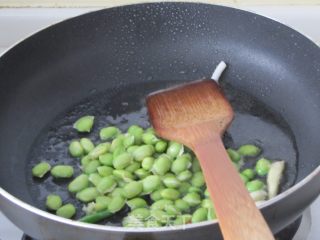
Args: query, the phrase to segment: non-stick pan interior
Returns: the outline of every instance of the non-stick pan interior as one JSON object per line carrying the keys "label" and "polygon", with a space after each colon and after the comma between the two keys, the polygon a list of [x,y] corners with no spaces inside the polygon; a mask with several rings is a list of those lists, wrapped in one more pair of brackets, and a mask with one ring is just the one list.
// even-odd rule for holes
{"label": "non-stick pan interior", "polygon": [[[118,124],[125,129],[129,124],[138,123],[144,126],[148,125],[143,99],[148,92],[174,84],[210,76],[216,64],[221,60],[228,62],[228,68],[222,78],[223,86],[237,113],[235,120],[225,137],[226,145],[237,147],[242,144],[250,142],[263,146],[265,157],[287,160],[287,170],[283,188],[301,180],[319,164],[320,149],[316,146],[320,139],[320,126],[316,123],[320,117],[319,105],[320,101],[319,91],[320,67],[317,46],[298,33],[274,21],[241,11],[222,7],[198,4],[164,3],[136,5],[105,10],[75,18],[52,27],[33,36],[15,47],[0,59],[0,164],[0,186],[12,194],[29,203],[43,208],[43,200],[47,192],[55,190],[60,192],[65,183],[52,181],[50,177],[40,184],[30,177],[31,165],[38,161],[46,159],[52,162],[72,163],[65,147],[71,139],[79,137],[71,127],[74,120],[83,114],[92,114],[98,117],[92,136],[97,137],[97,129],[107,123]],[[67,192],[63,192],[64,198],[68,198]]]}
{"label": "non-stick pan interior", "polygon": [[[171,86],[178,83],[180,81],[169,81],[165,83],[151,82],[146,83],[130,84],[119,89],[115,90],[111,88],[105,91],[91,94],[90,97],[75,105],[68,111],[59,115],[47,128],[43,129],[34,143],[28,156],[26,169],[30,169],[26,179],[28,187],[32,197],[33,203],[45,210],[45,199],[48,194],[53,193],[57,193],[67,201],[71,201],[81,209],[82,205],[75,201],[67,190],[68,180],[57,181],[50,176],[43,180],[38,180],[31,177],[30,170],[34,165],[41,161],[46,161],[50,162],[52,166],[59,164],[67,164],[72,165],[78,170],[76,174],[80,174],[79,160],[76,160],[68,155],[68,145],[74,139],[78,139],[82,137],[88,137],[99,143],[99,129],[107,125],[115,125],[126,131],[129,126],[133,124],[138,124],[144,127],[149,127],[144,98],[148,93],[164,87]],[[226,146],[236,148],[243,144],[250,143],[261,146],[263,150],[262,156],[272,159],[285,159],[287,163],[287,170],[282,186],[282,190],[286,189],[294,183],[297,171],[296,164],[297,159],[295,142],[292,134],[286,122],[277,114],[270,111],[266,106],[244,93],[238,91],[229,85],[223,84],[224,89],[228,96],[236,112],[236,116],[234,122],[225,135],[224,140]],[[91,134],[78,134],[73,128],[73,124],[79,117],[88,114],[95,116],[95,125]],[[108,219],[111,223],[116,224],[120,222],[119,219],[126,214],[126,208],[121,214],[117,214],[114,218]],[[249,159],[246,163],[246,166],[252,166],[253,161]],[[79,216],[84,213],[78,212]]]}

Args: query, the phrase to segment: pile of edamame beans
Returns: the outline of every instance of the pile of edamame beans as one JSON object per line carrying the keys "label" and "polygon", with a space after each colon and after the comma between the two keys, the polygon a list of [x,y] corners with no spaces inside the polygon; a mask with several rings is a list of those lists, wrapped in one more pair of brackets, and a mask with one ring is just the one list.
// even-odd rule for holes
{"label": "pile of edamame beans", "polygon": [[[69,180],[68,191],[79,201],[83,203],[83,209],[77,209],[70,203],[64,204],[60,196],[54,193],[47,196],[46,203],[47,209],[59,216],[71,219],[77,211],[84,211],[85,215],[79,221],[91,223],[98,223],[121,210],[126,204],[130,209],[129,213],[122,220],[122,227],[155,227],[179,225],[216,219],[214,207],[206,187],[205,180],[198,161],[192,151],[177,142],[163,140],[157,136],[152,128],[144,129],[136,125],[131,125],[124,134],[116,126],[106,126],[99,131],[100,142],[95,144],[88,138],[74,139],[69,146],[69,152],[75,161],[80,161],[82,173],[74,177],[74,168],[69,165],[61,165],[51,166],[46,162],[41,162],[32,168],[32,173],[34,178],[41,178],[50,173],[54,178]],[[268,197],[266,179],[272,165],[271,161],[263,157],[257,160],[253,168],[242,168],[246,158],[257,158],[262,150],[257,146],[249,144],[242,146],[236,150],[231,148],[227,149],[230,158],[237,169],[248,190],[255,201],[265,201]],[[94,116],[83,116],[74,123],[75,130],[82,133],[90,132],[94,124]]]}

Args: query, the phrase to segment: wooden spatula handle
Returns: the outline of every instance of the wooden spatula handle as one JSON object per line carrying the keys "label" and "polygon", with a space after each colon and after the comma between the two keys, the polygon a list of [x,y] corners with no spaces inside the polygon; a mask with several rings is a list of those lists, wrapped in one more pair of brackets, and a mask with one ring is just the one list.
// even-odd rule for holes
{"label": "wooden spatula handle", "polygon": [[[207,184],[209,192],[214,203],[217,216],[219,220],[219,224],[225,240],[274,240],[274,238],[262,215],[251,198],[242,181],[239,175],[228,156],[219,134],[204,142],[200,142],[194,145],[194,150],[200,162]],[[224,178],[224,176],[229,176],[228,178]],[[221,164],[223,160],[225,164]]]}

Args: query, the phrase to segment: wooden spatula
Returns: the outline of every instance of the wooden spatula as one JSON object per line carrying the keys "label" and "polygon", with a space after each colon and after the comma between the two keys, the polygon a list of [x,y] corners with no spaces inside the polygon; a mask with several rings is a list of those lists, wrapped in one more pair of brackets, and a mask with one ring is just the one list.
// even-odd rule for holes
{"label": "wooden spatula", "polygon": [[213,201],[221,229],[225,240],[275,240],[263,217],[250,196],[236,170],[227,154],[221,139],[222,135],[233,119],[233,111],[231,106],[224,96],[218,84],[211,80],[200,80],[194,82],[150,94],[147,98],[147,105],[151,122],[157,134],[166,139],[174,140],[184,144],[193,150],[199,159],[211,197]]}

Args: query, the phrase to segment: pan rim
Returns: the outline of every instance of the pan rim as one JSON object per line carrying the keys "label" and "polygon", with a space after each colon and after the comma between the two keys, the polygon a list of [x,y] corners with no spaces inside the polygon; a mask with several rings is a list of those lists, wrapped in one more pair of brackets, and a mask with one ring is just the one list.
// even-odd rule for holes
{"label": "pan rim", "polygon": [[[113,231],[111,232],[131,233],[142,233],[167,232],[179,230],[186,230],[218,224],[218,220],[213,220],[178,226],[169,226],[153,228],[129,228],[114,226],[91,224],[79,222],[75,220],[66,219],[55,215],[33,206],[21,200],[0,187],[0,196],[8,200],[15,205],[31,213],[44,218],[47,220],[53,221],[75,227],[101,231],[106,232]],[[145,5],[170,4],[205,5],[215,7],[231,9],[246,14],[248,13],[254,16],[265,18],[283,26],[284,26],[306,38],[311,43],[320,48],[320,47],[313,38],[286,24],[281,22],[278,20],[271,17],[256,13],[252,10],[245,10],[228,5],[218,4],[210,4],[204,1],[195,1],[181,2],[166,0],[159,2],[152,2],[148,0],[142,3],[118,5],[113,7],[100,8],[93,8],[82,14],[75,16],[66,18],[62,21],[56,22],[31,33],[16,42],[3,52],[0,56],[0,61],[17,46],[33,36],[49,29],[61,23],[80,17],[109,9],[123,8],[132,6]],[[259,205],[258,208],[262,210],[271,205],[289,196],[315,178],[320,172],[320,166],[317,166],[315,169],[300,181],[275,197]]]}
{"label": "pan rim", "polygon": [[306,38],[312,43],[316,46],[320,48],[320,44],[317,44],[314,38],[287,24],[282,22],[279,20],[270,16],[265,15],[258,13],[253,10],[239,8],[225,4],[211,4],[203,0],[193,0],[184,2],[180,2],[172,0],[165,0],[157,2],[154,2],[150,0],[147,0],[144,2],[133,4],[122,4],[111,7],[100,8],[98,7],[88,7],[88,11],[75,16],[68,17],[60,21],[52,23],[39,29],[35,30],[18,40],[8,48],[0,54],[0,60],[14,48],[26,40],[35,35],[39,33],[64,22],[69,21],[73,19],[94,13],[107,10],[108,9],[115,9],[127,7],[132,6],[145,5],[168,4],[180,4],[201,5],[205,5],[209,6],[226,8],[246,13],[249,13],[256,16],[268,19],[272,21],[282,25],[298,33],[302,36]]}

